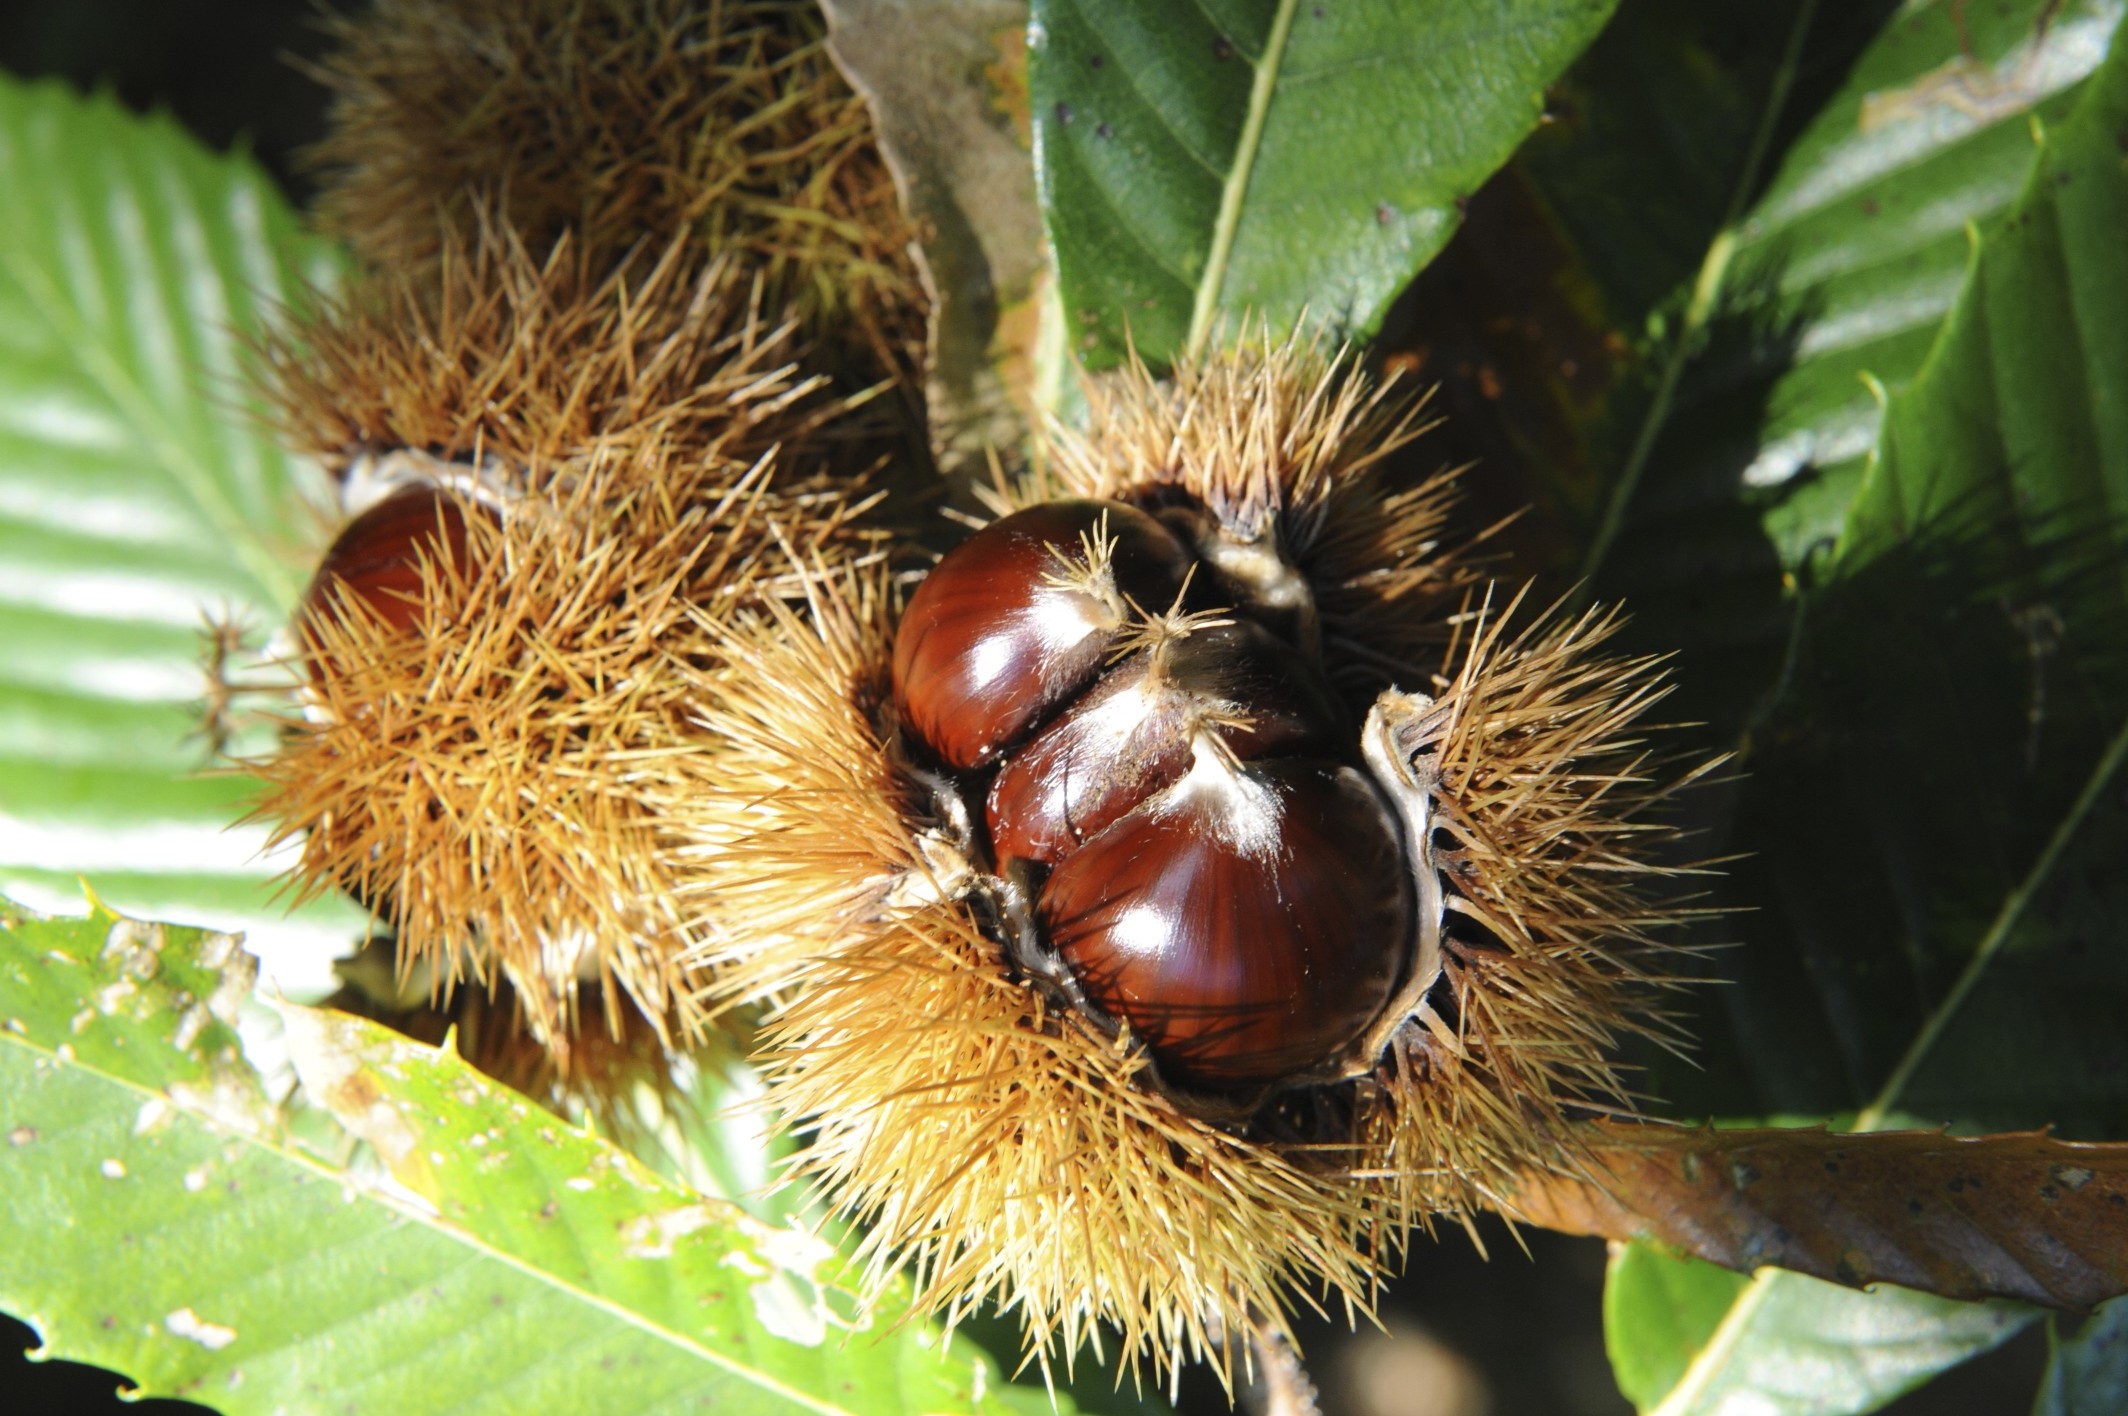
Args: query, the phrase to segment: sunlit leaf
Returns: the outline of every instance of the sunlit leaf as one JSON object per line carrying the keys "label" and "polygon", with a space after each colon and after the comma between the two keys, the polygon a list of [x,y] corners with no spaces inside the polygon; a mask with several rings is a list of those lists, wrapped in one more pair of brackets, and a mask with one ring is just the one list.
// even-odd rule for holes
{"label": "sunlit leaf", "polygon": [[150,1394],[185,1395],[231,1413],[316,1409],[328,1403],[396,1413],[561,1410],[808,1412],[975,1411],[1047,1406],[1040,1393],[1008,1393],[986,1358],[967,1342],[944,1351],[935,1328],[900,1320],[902,1295],[861,1312],[846,1263],[816,1234],[766,1223],[662,1180],[625,1155],[485,1080],[455,1057],[346,1014],[282,1004],[285,1046],[307,1095],[369,1145],[353,1163],[290,1138],[231,1026],[250,989],[250,961],[229,936],[113,919],[49,920],[8,910],[0,924],[0,1178],[11,1200],[0,1215],[0,1304],[35,1323],[53,1354],[116,1368]]}
{"label": "sunlit leaf", "polygon": [[286,201],[248,158],[210,154],[166,117],[138,118],[107,96],[87,100],[54,83],[26,84],[0,75],[0,887],[52,909],[74,908],[85,875],[108,900],[141,913],[251,931],[290,987],[323,982],[322,964],[297,965],[296,952],[321,959],[354,932],[359,915],[346,904],[325,900],[289,920],[273,897],[276,863],[262,858],[263,828],[230,829],[252,789],[243,779],[218,774],[202,724],[202,626],[208,612],[269,631],[298,594],[322,527],[320,472],[284,454],[240,398],[241,341],[334,268],[330,250],[302,232]]}
{"label": "sunlit leaf", "polygon": [[1544,88],[1597,34],[1617,0],[1533,0],[1510,7],[1427,0],[1318,4],[1303,0],[1227,0],[1207,5],[1147,6],[1124,0],[1034,0],[1030,68],[1037,175],[1060,280],[1065,333],[1088,368],[1114,364],[1130,340],[1155,365],[1205,345],[1224,321],[1234,335],[1245,316],[1285,329],[1303,315],[1361,336],[1372,330],[1397,292],[1455,231],[1459,208],[1541,118]]}

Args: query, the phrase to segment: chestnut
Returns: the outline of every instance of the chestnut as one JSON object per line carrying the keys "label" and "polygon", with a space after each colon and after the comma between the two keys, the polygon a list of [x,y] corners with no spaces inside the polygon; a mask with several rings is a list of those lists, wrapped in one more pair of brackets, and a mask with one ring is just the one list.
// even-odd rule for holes
{"label": "chestnut", "polygon": [[1179,542],[1151,516],[1121,502],[1066,499],[1008,514],[944,555],[912,596],[896,638],[892,664],[893,691],[903,722],[946,763],[963,771],[986,765],[1062,702],[1091,683],[1131,616],[1126,598],[1152,610],[1165,608],[1181,590],[1190,559]]}
{"label": "chestnut", "polygon": [[296,621],[305,641],[316,642],[315,627],[328,617],[340,618],[345,597],[359,601],[391,630],[405,632],[418,626],[422,612],[422,563],[446,559],[462,567],[468,560],[468,531],[462,502],[429,484],[404,485],[350,520],[332,543],[309,586]]}
{"label": "chestnut", "polygon": [[1411,934],[1412,890],[1395,825],[1375,787],[1361,773],[1333,761],[1301,757],[1239,764],[1205,734],[1193,744],[1193,766],[1180,780],[1095,836],[1057,866],[1041,890],[1036,909],[1045,931],[1092,1003],[1142,1039],[1169,1084],[1207,1092],[1239,1091],[1326,1072],[1385,1007],[1401,974]]}
{"label": "chestnut", "polygon": [[1253,621],[1238,621],[1190,627],[1111,669],[1003,762],[987,796],[986,814],[994,850],[1001,859],[1020,858],[1051,864],[1182,776],[1192,761],[1191,744],[1198,730],[1212,731],[1239,760],[1276,755],[1334,755],[1342,714],[1328,685],[1309,661]]}

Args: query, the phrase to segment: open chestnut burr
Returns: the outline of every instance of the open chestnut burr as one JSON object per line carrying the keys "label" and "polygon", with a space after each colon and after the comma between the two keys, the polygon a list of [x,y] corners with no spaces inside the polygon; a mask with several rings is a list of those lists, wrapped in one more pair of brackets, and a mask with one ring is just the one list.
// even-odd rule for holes
{"label": "open chestnut burr", "polygon": [[764,1002],[768,1100],[811,1136],[802,1165],[863,1227],[871,1276],[913,1274],[922,1303],[951,1317],[992,1301],[1025,1314],[1029,1344],[1046,1362],[1114,1327],[1126,1362],[1226,1361],[1231,1333],[1280,1327],[1296,1287],[1365,1309],[1414,1232],[1503,1202],[1530,1172],[1580,1173],[1584,1116],[1632,1112],[1613,1053],[1626,1034],[1668,1035],[1653,1001],[1670,921],[1649,813],[1671,788],[1635,724],[1664,691],[1657,663],[1603,656],[1615,615],[1515,617],[1447,534],[1453,479],[1392,476],[1384,461],[1417,434],[1417,406],[1306,341],[1230,349],[1157,378],[1136,366],[1096,382],[1086,430],[1053,429],[1042,478],[1004,489],[1000,518],[945,555],[900,605],[887,570],[814,563],[800,603],[770,604],[721,628],[727,672],[703,681],[697,720],[726,744],[717,786],[688,800],[687,840],[709,941],[698,956],[721,998]]}

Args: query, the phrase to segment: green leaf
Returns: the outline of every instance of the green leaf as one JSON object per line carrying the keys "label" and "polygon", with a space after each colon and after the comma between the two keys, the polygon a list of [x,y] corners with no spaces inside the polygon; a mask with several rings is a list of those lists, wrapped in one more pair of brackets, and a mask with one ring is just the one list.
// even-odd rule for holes
{"label": "green leaf", "polygon": [[370,1145],[350,1164],[291,1140],[232,1027],[250,985],[249,961],[229,936],[113,919],[54,920],[8,911],[0,923],[0,1180],[11,1200],[0,1217],[0,1304],[36,1323],[53,1353],[122,1370],[150,1394],[184,1395],[232,1413],[317,1409],[327,1402],[396,1413],[507,1411],[915,1412],[1024,1409],[1029,1393],[1006,1393],[988,1359],[965,1343],[944,1352],[936,1328],[902,1322],[905,1293],[860,1315],[846,1262],[815,1234],[763,1223],[660,1179],[621,1152],[483,1079],[457,1058],[345,1014],[281,1004],[284,1044],[309,1097]]}
{"label": "green leaf", "polygon": [[2118,1300],[2104,1305],[2071,1336],[2062,1336],[2058,1324],[2050,1334],[2050,1357],[2032,1416],[2111,1416],[2128,1409],[2128,1300]]}
{"label": "green leaf", "polygon": [[[1870,383],[1896,393],[1918,371],[1965,278],[1967,223],[1987,223],[2002,213],[2023,187],[2032,161],[2032,122],[2054,122],[2070,109],[2104,54],[2122,12],[2117,0],[2065,5],[2037,2],[1972,10],[1945,4],[1910,7],[1891,18],[1771,169],[1771,180],[1734,225],[1711,242],[1696,280],[1708,297],[1699,322],[1688,316],[1668,354],[1698,362],[1681,381],[1673,407],[1649,410],[1695,436],[1650,439],[1647,457],[1664,459],[1672,486],[1709,485],[1726,473],[1759,513],[1783,565],[1797,565],[1812,547],[1834,537],[1875,441],[1880,407]],[[1705,434],[1723,418],[1750,412],[1758,404],[1748,461]],[[1635,468],[1612,491],[1621,508],[1632,494]],[[1662,526],[1644,523],[1636,544],[1661,538]],[[1658,523],[1682,508],[1655,509]],[[1607,549],[1601,542],[1589,554],[1597,564]]]}
{"label": "green leaf", "polygon": [[1894,398],[1874,465],[1850,512],[1840,547],[1842,566],[1863,565],[1954,522],[1985,526],[1987,535],[2036,549],[2080,528],[2098,528],[2114,599],[2119,597],[2128,555],[2102,538],[2128,516],[2128,365],[2128,331],[2118,320],[2128,309],[2128,265],[2119,239],[2128,215],[2123,136],[2128,133],[2128,55],[2119,43],[2073,115],[2043,139],[2017,208],[1974,249],[1954,313],[1909,396]]}
{"label": "green leaf", "polygon": [[[2104,734],[2104,684],[2076,660],[2121,643],[2099,616],[2052,653],[2048,594],[1999,565],[1881,570],[1876,598],[1857,585],[1832,598],[1811,595],[1839,518],[1791,537],[1777,525],[1821,479],[1802,471],[1780,486],[1746,487],[1779,408],[1808,411],[1796,384],[1834,354],[1839,328],[1879,327],[1863,276],[1964,269],[1970,251],[1962,226],[1920,248],[1906,241],[1948,211],[2000,215],[2033,168],[2032,123],[2076,103],[2122,5],[2032,0],[1971,17],[1962,51],[1959,8],[1945,5],[1707,7],[1675,0],[1633,0],[1558,89],[1558,117],[1472,205],[1472,227],[1422,277],[1413,293],[1422,376],[1444,377],[1438,458],[1480,462],[1473,493],[1488,514],[1539,507],[1508,533],[1523,566],[1551,571],[1563,592],[1591,561],[1591,539],[1630,468],[1647,471],[1609,553],[1596,552],[1598,593],[1628,603],[1635,649],[1678,654],[1675,709],[1701,750],[1745,753],[1743,780],[1692,803],[1712,852],[1744,856],[1718,891],[1748,938],[1719,967],[1738,987],[1705,993],[1697,1068],[1649,1058],[1655,1087],[1687,1115],[1820,1114],[1862,1106],[1955,968],[1927,960],[1969,948],[2082,781]],[[1977,896],[1919,946],[1888,947],[1930,911],[1927,888],[1876,891],[1879,823],[1935,821],[1953,849],[1900,845],[1900,862],[1943,860],[1937,877]],[[2020,1072],[1974,1061],[1943,1095],[2015,1125],[2052,1120],[2092,1127],[2109,1114],[2103,1090],[2036,1114],[2012,1097]],[[2086,1051],[2117,986],[2085,950],[2076,987],[2042,969],[2021,974],[2091,1025],[2030,1031],[2021,1051]],[[2023,757],[2033,703],[2046,719],[2038,773],[1991,774],[1984,821],[1959,806],[1949,765],[2001,744]],[[1909,383],[1934,334],[1934,325],[1867,345],[1885,389]],[[1987,702],[1946,749],[1940,683]],[[2032,79],[1976,103],[1977,67]],[[2072,944],[2101,916],[2062,897]],[[1782,847],[1814,864],[1773,879],[1766,857]],[[1796,214],[1849,178],[1868,179],[1806,220]],[[1872,223],[1904,222],[1907,237],[1870,251]],[[1889,166],[1881,145],[1903,131],[1914,163]],[[1875,398],[1850,368],[1839,407]],[[1917,90],[1944,100],[1901,118]],[[1739,926],[1721,926],[1706,942],[1734,943]],[[2024,823],[1991,839],[2004,815]],[[1679,334],[1698,304],[1697,336]]]}
{"label": "green leaf", "polygon": [[[1881,457],[1862,488],[1830,581],[1807,597],[1790,689],[1743,801],[1742,827],[1762,856],[1737,874],[1770,912],[1747,926],[1763,996],[1745,1001],[1753,1012],[1786,1005],[1796,1026],[1759,1038],[1766,1068],[1800,1067],[1779,1107],[1804,1112],[1865,1102],[2003,1127],[2054,1122],[2081,1134],[2108,1134],[2128,1111],[2128,1052],[2114,1024],[2128,974],[2116,951],[2091,948],[2128,903],[2112,869],[2128,826],[2115,782],[2128,712],[2128,577],[2124,577],[2120,511],[2128,506],[2128,447],[2117,428],[2128,355],[2115,324],[2128,309],[2128,254],[2116,239],[2128,190],[2117,134],[2128,125],[2128,56],[2118,44],[2070,117],[2049,131],[2016,208],[1982,235],[1965,288],[1925,371],[1890,403]],[[1811,825],[1840,832],[1871,868],[1830,872]],[[1776,950],[1805,965],[1784,983]]]}
{"label": "green leaf", "polygon": [[290,207],[249,159],[210,154],[166,117],[137,118],[108,96],[85,100],[61,85],[0,79],[0,671],[0,887],[55,909],[73,908],[86,875],[106,898],[137,912],[250,931],[265,944],[344,944],[360,916],[331,900],[287,918],[273,899],[275,865],[260,858],[262,829],[229,830],[252,789],[243,779],[217,775],[198,726],[206,681],[200,669],[203,615],[210,610],[270,630],[294,602],[322,527],[323,475],[280,451],[240,394],[242,339],[333,271],[332,251],[303,233]]}
{"label": "green leaf", "polygon": [[1368,334],[1401,288],[1454,233],[1460,204],[1505,160],[1543,114],[1543,90],[1599,32],[1617,0],[1529,0],[1512,8],[1455,1],[1224,0],[1193,6],[1145,6],[1126,0],[1034,0],[1030,63],[1037,176],[1073,348],[1089,368],[1115,364],[1129,340],[1155,365],[1206,345],[1223,322],[1236,335],[1242,318],[1262,318],[1282,330],[1306,314],[1341,331]]}
{"label": "green leaf", "polygon": [[1394,337],[1423,380],[1441,380],[1434,457],[1482,465],[1473,493],[1491,515],[1536,508],[1509,536],[1522,567],[1628,602],[1641,625],[1636,647],[1681,653],[1679,716],[1708,724],[1707,740],[1728,749],[1761,719],[1780,684],[1795,626],[1792,584],[1837,534],[1880,417],[1869,382],[1895,392],[1916,374],[1964,273],[1964,221],[1996,217],[2020,190],[2032,157],[2031,120],[2057,121],[2081,92],[2123,10],[2119,0],[2023,0],[1977,10],[1953,3],[1707,6],[1688,0],[1633,0],[1555,90],[1552,122],[1471,202],[1467,229],[1417,281]]}
{"label": "green leaf", "polygon": [[1639,1409],[1651,1406],[1677,1385],[1693,1355],[1748,1281],[1743,1275],[1704,1262],[1671,1260],[1642,1244],[1617,1246],[1607,1267],[1603,1304],[1606,1343],[1620,1391]]}
{"label": "green leaf", "polygon": [[[1879,412],[1863,375],[1895,391],[1917,372],[1964,276],[1964,225],[2000,214],[2021,189],[2031,158],[2031,119],[2056,120],[2073,104],[2123,13],[2119,0],[2023,0],[1971,12],[1952,3],[1828,7],[1804,0],[1754,7],[1705,7],[1672,0],[1635,0],[1556,89],[1557,117],[1472,204],[1470,232],[1419,285],[1414,343],[1432,355],[1423,373],[1443,378],[1452,423],[1480,424],[1491,473],[1524,484],[1571,544],[1573,573],[1608,572],[1619,589],[1673,594],[1710,569],[1705,543],[1724,512],[1741,509],[1789,567],[1836,531],[1873,441]],[[1764,569],[1774,558],[1729,556],[1715,574]]]}
{"label": "green leaf", "polygon": [[[1895,1107],[1997,1127],[2055,1121],[2088,1135],[2119,1131],[2127,1059],[2118,1024],[2128,962],[2091,941],[2116,939],[2128,892],[2117,866],[2128,831],[2128,803],[2117,788],[2128,749],[2128,589],[2122,535],[2128,499],[2128,430],[2116,391],[2128,385],[2128,253],[2117,238],[2128,209],[2128,44],[2118,40],[2065,119],[2041,134],[2015,205],[1980,233],[1949,319],[1918,376],[1889,402],[1878,451],[1849,512],[1829,583],[1807,597],[1794,687],[1746,798],[1742,821],[1760,855],[1741,875],[1768,903],[1768,918],[1750,924],[1741,1015],[1757,1027],[1756,1066],[1808,1072],[1812,1052],[1868,1098],[1857,1128],[1879,1127]],[[1862,1372],[1802,1410],[1867,1411],[1931,1370],[1999,1340],[1970,1313],[1891,1289],[1858,1300],[1796,1276],[1764,1270],[1723,1313],[1702,1315],[1706,1335],[1676,1389],[1653,1408],[1671,1416],[1717,1409],[1725,1392],[1772,1390],[1816,1333],[1863,1319],[1912,1336],[1881,1380]],[[1826,849],[1852,843],[1855,859],[1833,866]]]}
{"label": "green leaf", "polygon": [[[1837,1416],[1874,1410],[1950,1366],[2005,1342],[2035,1319],[2032,1310],[2006,1303],[1965,1304],[1889,1287],[1865,1294],[1778,1270],[1765,1270],[1713,1315],[1718,1319],[1675,1384],[1657,1401],[1635,1392],[1640,1410],[1662,1416],[1741,1410],[1772,1416]],[[1635,1304],[1643,1300],[1630,1293],[1612,1302]],[[1677,1318],[1706,1317],[1704,1308]],[[1675,1290],[1681,1281],[1671,1276],[1664,1287]]]}

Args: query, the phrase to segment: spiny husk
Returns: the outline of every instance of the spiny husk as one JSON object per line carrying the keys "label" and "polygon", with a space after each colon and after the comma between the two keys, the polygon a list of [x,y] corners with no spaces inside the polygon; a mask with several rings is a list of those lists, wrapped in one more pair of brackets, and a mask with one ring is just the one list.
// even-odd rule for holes
{"label": "spiny husk", "polygon": [[1330,351],[1314,336],[1297,334],[1276,343],[1267,336],[1210,360],[1180,362],[1167,379],[1156,378],[1135,355],[1123,368],[1089,382],[1086,426],[1051,425],[1043,474],[1006,495],[1013,508],[1060,495],[1125,499],[1182,496],[1208,509],[1235,541],[1272,547],[1306,579],[1320,619],[1325,667],[1345,685],[1370,691],[1418,666],[1439,663],[1449,614],[1478,578],[1468,553],[1479,537],[1451,541],[1448,521],[1457,496],[1453,473],[1413,478],[1391,460],[1424,431],[1424,400],[1367,377],[1349,350]]}
{"label": "spiny husk", "polygon": [[810,333],[906,352],[922,297],[907,250],[911,236],[862,102],[833,67],[817,7],[803,0],[378,0],[361,15],[333,22],[339,48],[316,71],[335,96],[329,134],[312,153],[323,180],[319,218],[376,268],[421,269],[446,255],[445,232],[470,235],[486,202],[541,255],[565,234],[598,265],[610,264],[642,242],[659,249],[680,237],[704,260],[727,253],[764,278],[771,308],[795,310]]}
{"label": "spiny husk", "polygon": [[1347,370],[1294,345],[1245,352],[1184,375],[1172,397],[1137,370],[1053,468],[1069,493],[1108,496],[1176,486],[1325,564],[1326,546],[1394,547],[1383,575],[1344,559],[1319,601],[1392,610],[1415,601],[1439,614],[1431,650],[1395,670],[1438,696],[1408,699],[1428,729],[1399,745],[1427,762],[1429,828],[1418,849],[1453,885],[1451,910],[1485,927],[1448,929],[1442,980],[1413,985],[1376,1027],[1381,1044],[1339,1080],[1277,1090],[1250,1115],[1222,1114],[1162,1089],[1127,1036],[1113,1036],[1010,965],[997,891],[950,783],[932,777],[902,751],[887,689],[895,606],[882,576],[814,573],[805,612],[774,604],[717,628],[732,672],[703,679],[702,723],[728,745],[718,789],[690,802],[701,954],[719,996],[768,1001],[770,1099],[813,1131],[806,1163],[827,1196],[864,1219],[875,1273],[911,1268],[924,1301],[952,1318],[988,1300],[1022,1313],[1032,1350],[1044,1363],[1115,1327],[1125,1361],[1165,1370],[1192,1356],[1226,1364],[1222,1333],[1281,1328],[1296,1292],[1363,1310],[1417,1228],[1467,1220],[1521,1170],[1581,1171],[1576,1118],[1632,1110],[1611,1046],[1630,1032],[1671,1038],[1653,999],[1667,968],[1657,931],[1672,919],[1648,813],[1671,790],[1633,725],[1662,694],[1659,663],[1601,657],[1617,616],[1547,617],[1510,636],[1490,610],[1452,614],[1440,602],[1469,572],[1421,564],[1441,539],[1437,509],[1416,500],[1385,516],[1372,469],[1410,426]]}
{"label": "spiny husk", "polygon": [[[696,941],[678,903],[681,886],[666,822],[712,766],[716,748],[692,721],[689,681],[716,653],[699,620],[762,592],[760,548],[783,528],[764,528],[766,462],[726,486],[652,445],[598,447],[493,516],[467,507],[467,557],[425,560],[418,630],[400,634],[360,600],[345,595],[306,626],[308,653],[333,671],[312,676],[310,708],[273,755],[249,765],[268,786],[257,815],[272,823],[275,841],[302,840],[297,886],[306,896],[339,886],[378,909],[397,935],[402,968],[431,967],[442,980],[507,978],[540,1036],[552,1037],[572,1020],[579,984],[592,977],[622,989],[660,1030],[696,1031],[703,1021],[679,958]],[[824,506],[806,531],[816,542],[840,531]]]}
{"label": "spiny husk", "polygon": [[1663,937],[1690,914],[1665,882],[1690,871],[1658,862],[1673,851],[1677,833],[1658,812],[1667,799],[1716,763],[1684,773],[1645,746],[1643,715],[1669,693],[1659,657],[1609,658],[1600,652],[1623,624],[1616,610],[1540,616],[1509,635],[1519,598],[1501,615],[1483,611],[1461,622],[1460,660],[1419,734],[1401,744],[1432,769],[1431,823],[1455,843],[1432,853],[1449,887],[1441,984],[1448,999],[1402,1025],[1369,1088],[1378,1099],[1360,1107],[1361,1169],[1381,1185],[1394,1233],[1427,1223],[1428,1216],[1496,1206],[1513,1175],[1531,1168],[1583,1171],[1575,1121],[1593,1114],[1632,1114],[1635,1102],[1613,1058],[1623,1037],[1635,1033],[1675,1049],[1685,1042],[1658,1004],[1687,953]]}
{"label": "spiny husk", "polygon": [[412,448],[455,462],[489,459],[531,477],[592,448],[658,444],[673,454],[729,469],[746,467],[774,443],[811,438],[837,410],[796,367],[798,341],[791,325],[762,304],[759,290],[733,261],[692,269],[681,246],[668,246],[660,258],[600,267],[566,239],[537,261],[510,227],[485,221],[469,241],[449,236],[434,279],[387,270],[356,281],[344,297],[324,302],[311,319],[266,335],[254,372],[288,446],[339,470],[364,451]]}
{"label": "spiny husk", "polygon": [[813,580],[809,616],[775,605],[726,633],[733,672],[705,680],[704,723],[729,742],[716,792],[694,801],[702,906],[720,925],[702,958],[728,993],[772,1001],[766,1060],[770,1100],[812,1132],[804,1163],[826,1193],[866,1224],[863,1254],[881,1283],[907,1267],[925,1303],[954,1320],[987,1300],[1024,1315],[1031,1350],[1044,1364],[1118,1328],[1124,1359],[1167,1369],[1192,1356],[1227,1364],[1226,1334],[1243,1314],[1282,1328],[1293,1286],[1327,1287],[1361,1310],[1372,1298],[1376,1268],[1365,1249],[1366,1197],[1267,1146],[1186,1115],[1136,1079],[1144,1061],[1008,976],[1001,952],[959,896],[964,865],[927,830],[924,790],[899,765],[882,723],[892,614],[878,577],[820,575]]}

